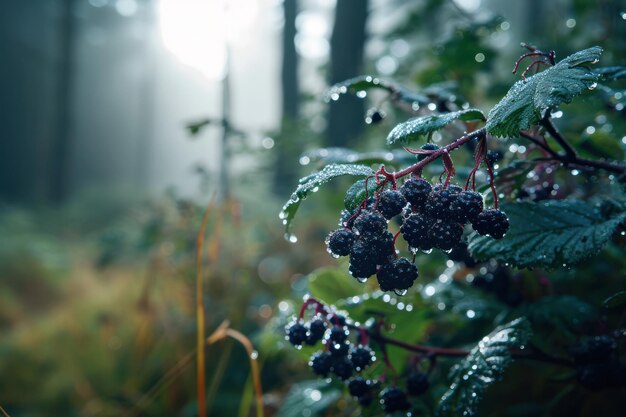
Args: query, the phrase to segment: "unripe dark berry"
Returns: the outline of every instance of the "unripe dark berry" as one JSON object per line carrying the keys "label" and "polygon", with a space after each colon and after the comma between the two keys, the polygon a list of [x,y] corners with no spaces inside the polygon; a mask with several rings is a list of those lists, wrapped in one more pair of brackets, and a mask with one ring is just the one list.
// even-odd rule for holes
{"label": "unripe dark berry", "polygon": [[351,395],[355,397],[360,397],[364,395],[370,391],[370,385],[366,379],[360,376],[358,376],[348,381],[348,389]]}
{"label": "unripe dark berry", "polygon": [[400,191],[413,208],[419,209],[425,204],[432,189],[431,183],[422,178],[411,178],[404,183],[400,189]]}
{"label": "unripe dark berry", "polygon": [[509,220],[505,213],[497,209],[487,209],[478,215],[475,221],[472,222],[472,226],[479,234],[489,236],[496,239],[501,239],[509,229]]}
{"label": "unripe dark berry", "polygon": [[411,287],[418,276],[418,272],[417,267],[406,258],[399,258],[392,261],[391,263],[381,266],[377,273],[377,277],[380,288],[384,291],[395,291],[400,293]]}
{"label": "unripe dark berry", "polygon": [[350,230],[346,229],[338,229],[330,234],[327,239],[327,246],[330,253],[336,256],[345,256],[349,255],[352,245],[354,241],[355,237],[354,233]]}
{"label": "unripe dark berry", "polygon": [[386,219],[390,219],[400,214],[407,203],[407,201],[401,192],[396,190],[386,190],[379,194],[378,209]]}
{"label": "unripe dark berry", "polygon": [[408,395],[414,396],[418,396],[423,394],[428,390],[429,386],[428,376],[422,372],[412,372],[407,378],[406,382],[407,386],[407,391]]}
{"label": "unripe dark berry", "polygon": [[295,346],[299,346],[306,341],[307,335],[307,328],[300,322],[294,322],[286,327],[286,338],[291,344]]}
{"label": "unripe dark berry", "polygon": [[353,373],[353,367],[351,361],[346,357],[336,358],[331,368],[333,373],[338,377],[343,380],[345,380],[351,377]]}
{"label": "unripe dark berry", "polygon": [[355,370],[359,372],[367,367],[374,362],[375,358],[373,351],[369,347],[365,346],[358,346],[351,349],[350,356],[353,365]]}
{"label": "unripe dark berry", "polygon": [[463,232],[463,228],[460,224],[447,221],[439,220],[434,222],[429,231],[429,237],[434,246],[439,249],[446,251],[450,250],[458,244],[459,244]]}
{"label": "unripe dark berry", "polygon": [[381,396],[380,402],[382,407],[384,411],[388,413],[392,413],[396,411],[406,411],[410,409],[410,404],[407,399],[406,394],[400,389],[396,387],[388,387],[381,391],[380,398]]}
{"label": "unripe dark berry", "polygon": [[379,235],[385,231],[387,227],[387,222],[383,215],[377,211],[371,210],[363,210],[354,223],[354,228],[358,235],[366,237]]}
{"label": "unripe dark berry", "polygon": [[331,370],[334,360],[331,354],[328,352],[317,351],[319,352],[314,353],[309,361],[309,365],[312,369],[315,374],[326,377]]}
{"label": "unripe dark berry", "polygon": [[466,190],[459,193],[456,198],[451,204],[451,210],[453,219],[458,222],[464,224],[469,221],[475,221],[483,209],[483,201],[482,197],[479,193],[472,191]]}
{"label": "unripe dark berry", "polygon": [[432,221],[426,217],[418,214],[410,214],[404,221],[400,229],[404,239],[408,243],[410,247],[428,249],[432,247],[432,245],[429,241],[429,230],[432,225]]}

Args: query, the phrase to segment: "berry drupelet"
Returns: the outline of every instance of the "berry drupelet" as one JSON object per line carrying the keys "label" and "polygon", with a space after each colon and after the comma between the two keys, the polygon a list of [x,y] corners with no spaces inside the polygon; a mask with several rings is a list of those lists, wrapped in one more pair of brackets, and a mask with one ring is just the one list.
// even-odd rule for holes
{"label": "berry drupelet", "polygon": [[420,208],[425,204],[432,189],[431,183],[422,178],[411,178],[404,183],[400,189],[400,191],[413,208]]}
{"label": "berry drupelet", "polygon": [[305,325],[298,321],[291,324],[286,327],[286,338],[292,345],[296,346],[300,346],[306,341],[307,337],[307,329]]}
{"label": "berry drupelet", "polygon": [[314,353],[309,361],[309,365],[312,369],[315,374],[321,376],[326,377],[330,373],[334,360],[331,354],[332,353],[319,351]]}
{"label": "berry drupelet", "polygon": [[354,228],[358,235],[366,237],[376,236],[383,233],[387,227],[387,221],[383,215],[377,211],[371,210],[363,210],[354,223]]}
{"label": "berry drupelet", "polygon": [[379,194],[378,208],[377,208],[386,219],[390,219],[397,215],[401,213],[403,208],[407,205],[407,201],[403,194],[399,191],[395,190],[386,190]]}
{"label": "berry drupelet", "polygon": [[347,229],[338,229],[330,234],[326,240],[328,251],[332,254],[336,256],[345,256],[349,255],[353,243],[355,239],[355,235],[351,230]]}
{"label": "berry drupelet", "polygon": [[472,222],[472,226],[479,234],[491,237],[497,239],[501,239],[509,229],[509,220],[505,213],[497,209],[487,209],[478,215],[475,221]]}
{"label": "berry drupelet", "polygon": [[410,288],[418,276],[418,271],[416,266],[406,258],[398,258],[389,263],[384,265],[378,270],[377,277],[380,288],[384,291],[397,291],[401,292]]}
{"label": "berry drupelet", "polygon": [[451,204],[450,210],[451,210],[453,219],[463,224],[468,222],[475,221],[483,209],[483,201],[482,197],[479,193],[472,191],[466,190],[459,193],[456,198]]}

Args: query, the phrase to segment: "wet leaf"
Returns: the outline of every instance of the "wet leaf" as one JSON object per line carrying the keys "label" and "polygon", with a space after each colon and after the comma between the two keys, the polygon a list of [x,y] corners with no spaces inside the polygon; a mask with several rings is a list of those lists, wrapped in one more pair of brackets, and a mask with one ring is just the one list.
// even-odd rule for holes
{"label": "wet leaf", "polygon": [[308,289],[311,296],[327,304],[336,304],[339,300],[355,296],[362,293],[366,290],[364,285],[360,283],[350,276],[338,269],[334,268],[322,268],[315,271],[308,276]]}
{"label": "wet leaf", "polygon": [[387,163],[408,164],[415,162],[415,157],[403,150],[359,152],[346,148],[332,147],[312,150],[305,153],[301,156],[309,158],[310,162],[323,161],[327,163],[342,164],[362,164],[366,165]]}
{"label": "wet leaf", "polygon": [[451,369],[450,374],[451,384],[442,397],[436,414],[441,417],[464,416],[473,416],[477,414],[479,402],[488,386],[501,379],[504,371],[511,361],[510,349],[526,343],[530,336],[530,327],[526,318],[520,318],[497,328],[491,333],[485,337],[472,349],[467,357]]}
{"label": "wet leaf", "polygon": [[347,191],[344,200],[344,204],[347,210],[353,210],[360,206],[361,203],[368,197],[372,196],[381,189],[383,183],[377,184],[376,183],[373,177],[367,181],[367,190],[366,187],[366,180],[364,179],[359,180],[352,185]]}
{"label": "wet leaf", "polygon": [[398,84],[372,76],[359,76],[333,85],[328,91],[326,96],[328,100],[337,100],[340,96],[348,93],[357,95],[361,92],[365,92],[372,89],[378,89],[386,91],[395,96],[395,98],[408,103],[418,103],[420,106],[432,102],[426,95],[414,92]]}
{"label": "wet leaf", "polygon": [[583,65],[596,63],[602,52],[601,47],[593,47],[578,52],[565,58],[552,67],[537,74],[515,83],[504,97],[489,113],[486,127],[489,134],[501,137],[517,137],[520,130],[527,129],[537,124],[546,110],[555,108],[562,103],[569,103],[576,96],[587,90],[595,87],[600,75]]}
{"label": "wet leaf", "polygon": [[454,112],[436,115],[432,115],[414,118],[399,124],[391,131],[387,137],[387,143],[390,145],[397,143],[407,144],[411,141],[443,128],[455,120],[470,121],[481,120],[485,120],[485,117],[481,111],[476,109],[467,109]]}
{"label": "wet leaf", "polygon": [[612,66],[610,67],[601,67],[593,69],[593,72],[600,75],[600,81],[612,81],[623,78],[626,78],[626,67],[616,66]]}
{"label": "wet leaf", "polygon": [[592,204],[576,200],[504,203],[500,206],[509,217],[510,229],[503,239],[498,240],[476,234],[471,235],[469,241],[469,250],[475,258],[482,259],[495,258],[512,264],[518,267],[531,267],[535,266],[556,267],[571,265],[597,253],[610,239],[619,224],[626,219],[626,208],[622,204],[608,218],[604,217],[600,209]]}
{"label": "wet leaf", "polygon": [[626,291],[622,291],[617,293],[606,299],[603,303],[605,308],[612,310],[624,309],[626,306]]}
{"label": "wet leaf", "polygon": [[306,199],[309,194],[318,190],[318,187],[337,177],[345,175],[364,176],[373,175],[374,171],[370,167],[362,165],[332,164],[326,166],[320,171],[300,179],[299,184],[289,200],[285,203],[279,215],[286,228],[286,236],[289,237],[289,231],[291,223],[296,214],[303,199]]}
{"label": "wet leaf", "polygon": [[277,417],[293,417],[310,416],[312,417],[320,415],[340,398],[342,393],[337,387],[322,380],[312,380],[301,382],[293,385],[286,397],[283,404],[278,412]]}
{"label": "wet leaf", "polygon": [[539,326],[548,326],[552,332],[566,332],[573,334],[584,331],[585,326],[597,319],[597,314],[592,306],[577,297],[569,295],[559,296],[544,297],[538,301],[522,307],[522,314],[527,317],[534,327]]}

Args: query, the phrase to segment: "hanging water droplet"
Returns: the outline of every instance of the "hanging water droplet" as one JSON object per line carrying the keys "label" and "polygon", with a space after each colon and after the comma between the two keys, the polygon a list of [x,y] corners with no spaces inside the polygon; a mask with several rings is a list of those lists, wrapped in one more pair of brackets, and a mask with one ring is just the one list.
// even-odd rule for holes
{"label": "hanging water droplet", "polygon": [[367,96],[367,92],[365,90],[361,90],[356,92],[356,96],[360,98],[365,98]]}
{"label": "hanging water droplet", "polygon": [[258,357],[258,353],[256,350],[251,352],[250,357],[251,359],[256,360]]}
{"label": "hanging water droplet", "polygon": [[357,282],[358,281],[361,283],[366,283],[368,280],[368,278],[357,278]]}
{"label": "hanging water droplet", "polygon": [[403,296],[407,294],[408,290],[406,289],[398,290],[400,289],[396,289],[395,288],[394,293],[399,296]]}
{"label": "hanging water droplet", "polygon": [[588,89],[590,90],[594,90],[597,86],[597,82],[593,82],[593,83],[589,85]]}

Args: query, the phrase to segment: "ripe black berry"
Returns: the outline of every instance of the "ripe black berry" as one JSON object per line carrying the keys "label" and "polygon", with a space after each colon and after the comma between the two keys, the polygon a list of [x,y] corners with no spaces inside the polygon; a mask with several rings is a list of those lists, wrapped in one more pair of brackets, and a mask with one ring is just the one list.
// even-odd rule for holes
{"label": "ripe black berry", "polygon": [[347,379],[351,377],[353,373],[353,367],[351,361],[346,357],[342,357],[336,359],[332,366],[332,372],[338,377],[343,380]]}
{"label": "ripe black berry", "polygon": [[451,210],[453,218],[457,221],[464,224],[468,221],[475,221],[483,209],[483,201],[482,197],[479,193],[472,191],[466,190],[459,193],[456,199],[451,204]]}
{"label": "ripe black berry", "polygon": [[[422,145],[420,149],[424,150],[428,150],[432,151],[440,149],[441,148],[437,145],[432,143],[427,143],[423,145]],[[417,154],[417,158],[419,162],[420,161],[424,159],[430,155],[428,154]]]}
{"label": "ripe black berry", "polygon": [[432,189],[431,183],[422,178],[411,178],[404,183],[400,189],[400,191],[413,208],[420,208],[425,204]]}
{"label": "ripe black berry", "polygon": [[300,346],[304,342],[306,341],[307,335],[307,329],[301,322],[295,322],[287,326],[286,331],[286,337],[292,345],[296,346]]}
{"label": "ripe black berry", "polygon": [[386,291],[390,291],[394,290],[400,292],[404,291],[411,287],[418,276],[417,267],[406,258],[394,259],[391,263],[381,266],[377,274],[377,277],[381,290]]}
{"label": "ripe black berry", "polygon": [[348,340],[343,342],[327,342],[327,348],[329,353],[334,357],[347,357],[351,346],[351,344]]}
{"label": "ripe black berry", "polygon": [[364,395],[370,391],[370,385],[366,379],[360,376],[357,376],[349,381],[348,385],[348,389],[351,395],[356,397],[360,397]]}
{"label": "ripe black berry", "polygon": [[430,216],[437,219],[447,220],[451,219],[451,205],[456,199],[459,193],[454,189],[435,187],[429,195],[425,208],[426,213]]}
{"label": "ripe black berry", "polygon": [[332,355],[328,352],[324,352],[320,351],[313,354],[309,362],[309,365],[312,369],[315,374],[326,377],[330,371],[334,361]]}
{"label": "ripe black berry", "polygon": [[326,324],[322,319],[317,318],[312,320],[309,324],[306,342],[309,345],[313,345],[322,340],[326,330]]}
{"label": "ripe black berry", "polygon": [[421,372],[412,372],[407,378],[406,382],[407,386],[407,393],[412,396],[418,396],[426,392],[429,387],[429,383],[428,378],[426,374]]}
{"label": "ripe black berry", "polygon": [[361,280],[365,280],[376,273],[376,266],[378,262],[378,255],[370,243],[365,241],[357,241],[353,246],[350,255],[350,260],[349,271],[353,277]]}
{"label": "ripe black berry", "polygon": [[433,247],[429,239],[429,234],[428,232],[432,224],[432,220],[428,219],[427,217],[416,214],[410,214],[404,221],[400,229],[404,239],[412,248],[419,248],[427,250]]}
{"label": "ripe black berry", "polygon": [[439,220],[434,222],[429,231],[429,237],[434,246],[442,250],[450,250],[459,243],[463,232],[463,227],[457,223]]}
{"label": "ripe black berry", "polygon": [[386,387],[381,393],[381,397],[380,402],[382,407],[384,411],[388,413],[392,413],[396,411],[406,411],[410,408],[410,404],[407,399],[406,395],[403,391],[396,387]]}
{"label": "ripe black berry", "polygon": [[359,235],[364,236],[375,236],[380,234],[387,229],[387,222],[383,215],[377,211],[371,210],[363,210],[354,223],[354,228]]}
{"label": "ripe black berry", "polygon": [[387,231],[380,235],[375,238],[366,239],[362,242],[367,245],[369,244],[377,265],[385,264],[389,261],[389,257],[395,255],[395,252],[393,240],[393,234]]}
{"label": "ripe black berry", "polygon": [[330,323],[336,326],[345,326],[347,322],[347,320],[345,316],[341,314],[340,314],[332,313],[334,314],[329,314],[329,315],[328,319]]}
{"label": "ripe black berry", "polygon": [[349,255],[355,237],[354,233],[350,230],[346,229],[338,229],[330,234],[327,239],[327,246],[330,253],[336,256],[345,256]]}
{"label": "ripe black berry", "polygon": [[370,108],[367,112],[365,118],[365,122],[368,124],[376,124],[381,122],[385,117],[385,113],[375,108]]}
{"label": "ripe black berry", "polygon": [[355,370],[358,372],[364,369],[374,362],[375,358],[373,351],[369,347],[365,346],[359,346],[352,349],[350,353],[350,357]]}
{"label": "ripe black berry", "polygon": [[472,226],[479,234],[489,236],[496,239],[501,239],[509,229],[509,221],[505,213],[497,209],[487,209],[479,214],[476,220],[472,222]]}
{"label": "ripe black berry", "polygon": [[397,215],[401,213],[403,208],[407,205],[407,201],[401,192],[396,190],[384,190],[379,196],[378,209],[383,215],[386,219],[390,219]]}
{"label": "ripe black berry", "polygon": [[326,343],[340,343],[346,341],[349,335],[349,331],[347,327],[339,326],[334,326],[326,332],[325,339]]}

